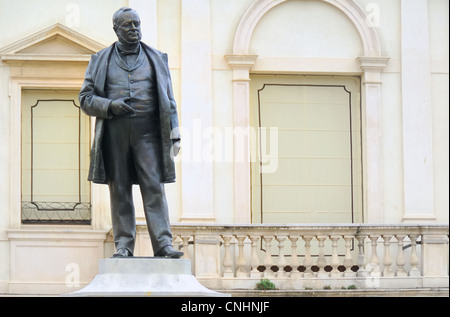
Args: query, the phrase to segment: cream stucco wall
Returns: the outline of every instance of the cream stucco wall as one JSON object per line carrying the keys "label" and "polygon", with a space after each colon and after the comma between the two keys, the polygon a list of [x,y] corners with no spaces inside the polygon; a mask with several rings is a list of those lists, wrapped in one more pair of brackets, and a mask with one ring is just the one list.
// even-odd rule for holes
{"label": "cream stucco wall", "polygon": [[[254,3],[271,3],[263,0],[108,0],[41,0],[0,0],[0,49],[47,27],[60,23],[106,47],[116,40],[111,24],[112,13],[122,6],[129,5],[138,9],[143,21],[143,40],[168,54],[181,125],[185,131],[181,158],[177,162],[178,182],[167,186],[171,221],[231,223],[248,221],[247,209],[242,216],[240,207],[248,205],[248,191],[239,191],[240,167],[226,158],[211,160],[195,157],[195,149],[200,148],[207,158],[212,140],[226,153],[235,150],[233,143],[224,141],[225,130],[239,125],[242,98],[246,98],[246,76],[256,73],[288,73],[318,75],[354,74],[363,77],[362,97],[363,113],[371,114],[373,104],[378,104],[375,140],[378,147],[366,143],[365,171],[366,180],[373,176],[371,166],[376,166],[377,185],[364,195],[376,194],[376,215],[365,218],[384,223],[423,222],[448,223],[449,193],[449,153],[448,140],[449,114],[448,108],[449,4],[447,0],[379,0],[329,1],[314,0],[284,1],[258,18],[246,55],[259,55],[242,60],[228,59],[224,56],[242,53],[235,51],[235,38],[245,15]],[[13,247],[8,238],[18,238],[18,233],[7,233],[12,228],[24,228],[15,222],[11,204],[11,167],[20,159],[11,156],[12,100],[10,64],[0,61],[0,229],[0,293],[10,279],[10,252]],[[365,44],[352,19],[338,7],[343,3],[351,3],[352,12],[358,12],[376,33],[380,47],[378,56],[389,59],[385,67],[377,65],[382,71],[377,78],[368,73],[364,75],[357,58],[365,55]],[[108,195],[105,186],[96,186],[93,203],[97,206],[93,230],[109,230]],[[408,101],[406,94],[419,92],[425,98],[426,106],[414,100]],[[408,23],[413,23],[422,33],[414,39],[408,32]],[[373,82],[381,99],[373,103],[370,96]],[[422,76],[412,79],[404,74],[418,68]],[[413,17],[408,13],[415,5],[425,10]],[[415,199],[424,203],[420,210],[412,210]],[[418,111],[417,130],[412,123],[414,111]],[[363,127],[370,128],[372,123],[368,118],[363,117]],[[414,143],[414,135],[423,135],[427,135]],[[372,149],[378,157],[372,165]],[[200,132],[202,142],[194,143]],[[211,131],[213,127],[215,139],[210,139]],[[373,71],[373,65],[363,66]],[[416,175],[425,175],[423,181]],[[414,51],[407,50],[407,43]]]}

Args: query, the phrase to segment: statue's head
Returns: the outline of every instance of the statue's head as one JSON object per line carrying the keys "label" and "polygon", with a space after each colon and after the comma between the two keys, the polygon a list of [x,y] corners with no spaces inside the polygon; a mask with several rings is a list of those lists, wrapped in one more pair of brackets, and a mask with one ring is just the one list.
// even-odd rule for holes
{"label": "statue's head", "polygon": [[141,39],[140,19],[138,13],[134,10],[127,7],[123,7],[114,13],[113,18],[113,28],[120,42],[126,45],[134,45],[138,43]]}

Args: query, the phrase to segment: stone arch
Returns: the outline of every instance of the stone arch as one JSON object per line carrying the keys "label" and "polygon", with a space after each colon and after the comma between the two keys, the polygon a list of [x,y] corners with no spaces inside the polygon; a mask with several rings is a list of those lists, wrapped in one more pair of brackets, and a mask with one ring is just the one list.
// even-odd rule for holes
{"label": "stone arch", "polygon": [[[381,55],[380,43],[375,29],[367,23],[367,14],[361,7],[352,0],[318,0],[329,4],[335,7],[344,13],[351,21],[357,30],[361,38],[363,45],[365,57],[375,57]],[[233,45],[233,54],[238,55],[245,55],[249,54],[250,41],[256,26],[266,13],[275,7],[290,0],[257,0],[249,7],[242,17],[237,29]]]}

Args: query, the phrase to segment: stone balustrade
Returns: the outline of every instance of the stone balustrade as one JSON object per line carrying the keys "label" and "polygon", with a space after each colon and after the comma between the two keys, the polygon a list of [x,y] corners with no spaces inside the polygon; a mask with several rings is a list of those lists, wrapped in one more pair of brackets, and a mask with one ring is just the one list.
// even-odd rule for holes
{"label": "stone balustrade", "polygon": [[[185,258],[191,259],[193,272],[199,281],[207,287],[215,289],[254,289],[256,284],[262,279],[269,279],[280,289],[366,288],[399,288],[448,287],[448,225],[371,225],[361,224],[339,225],[237,225],[194,224],[174,224],[172,228],[174,237],[174,242],[185,254]],[[145,235],[146,227],[138,225],[138,235]]]}

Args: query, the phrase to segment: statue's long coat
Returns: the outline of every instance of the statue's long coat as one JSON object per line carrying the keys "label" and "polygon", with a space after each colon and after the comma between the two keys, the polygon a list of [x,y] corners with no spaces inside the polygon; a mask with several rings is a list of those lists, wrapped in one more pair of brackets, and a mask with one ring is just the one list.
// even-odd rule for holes
{"label": "statue's long coat", "polygon": [[[85,78],[79,97],[81,108],[87,115],[96,117],[95,134],[91,152],[91,159],[88,180],[93,181],[94,183],[107,184],[107,177],[103,157],[102,143],[104,128],[104,121],[112,118],[108,111],[111,100],[106,98],[105,87],[106,76],[111,55],[114,49],[114,44],[109,47],[91,56],[91,59],[87,68]],[[171,150],[173,143],[180,139],[176,106],[173,94],[167,54],[161,52],[142,43],[141,44],[155,70],[156,75],[158,96],[162,146],[162,173],[161,178],[162,182],[167,183],[175,182],[175,168],[173,156]],[[135,184],[138,180],[133,180]]]}

